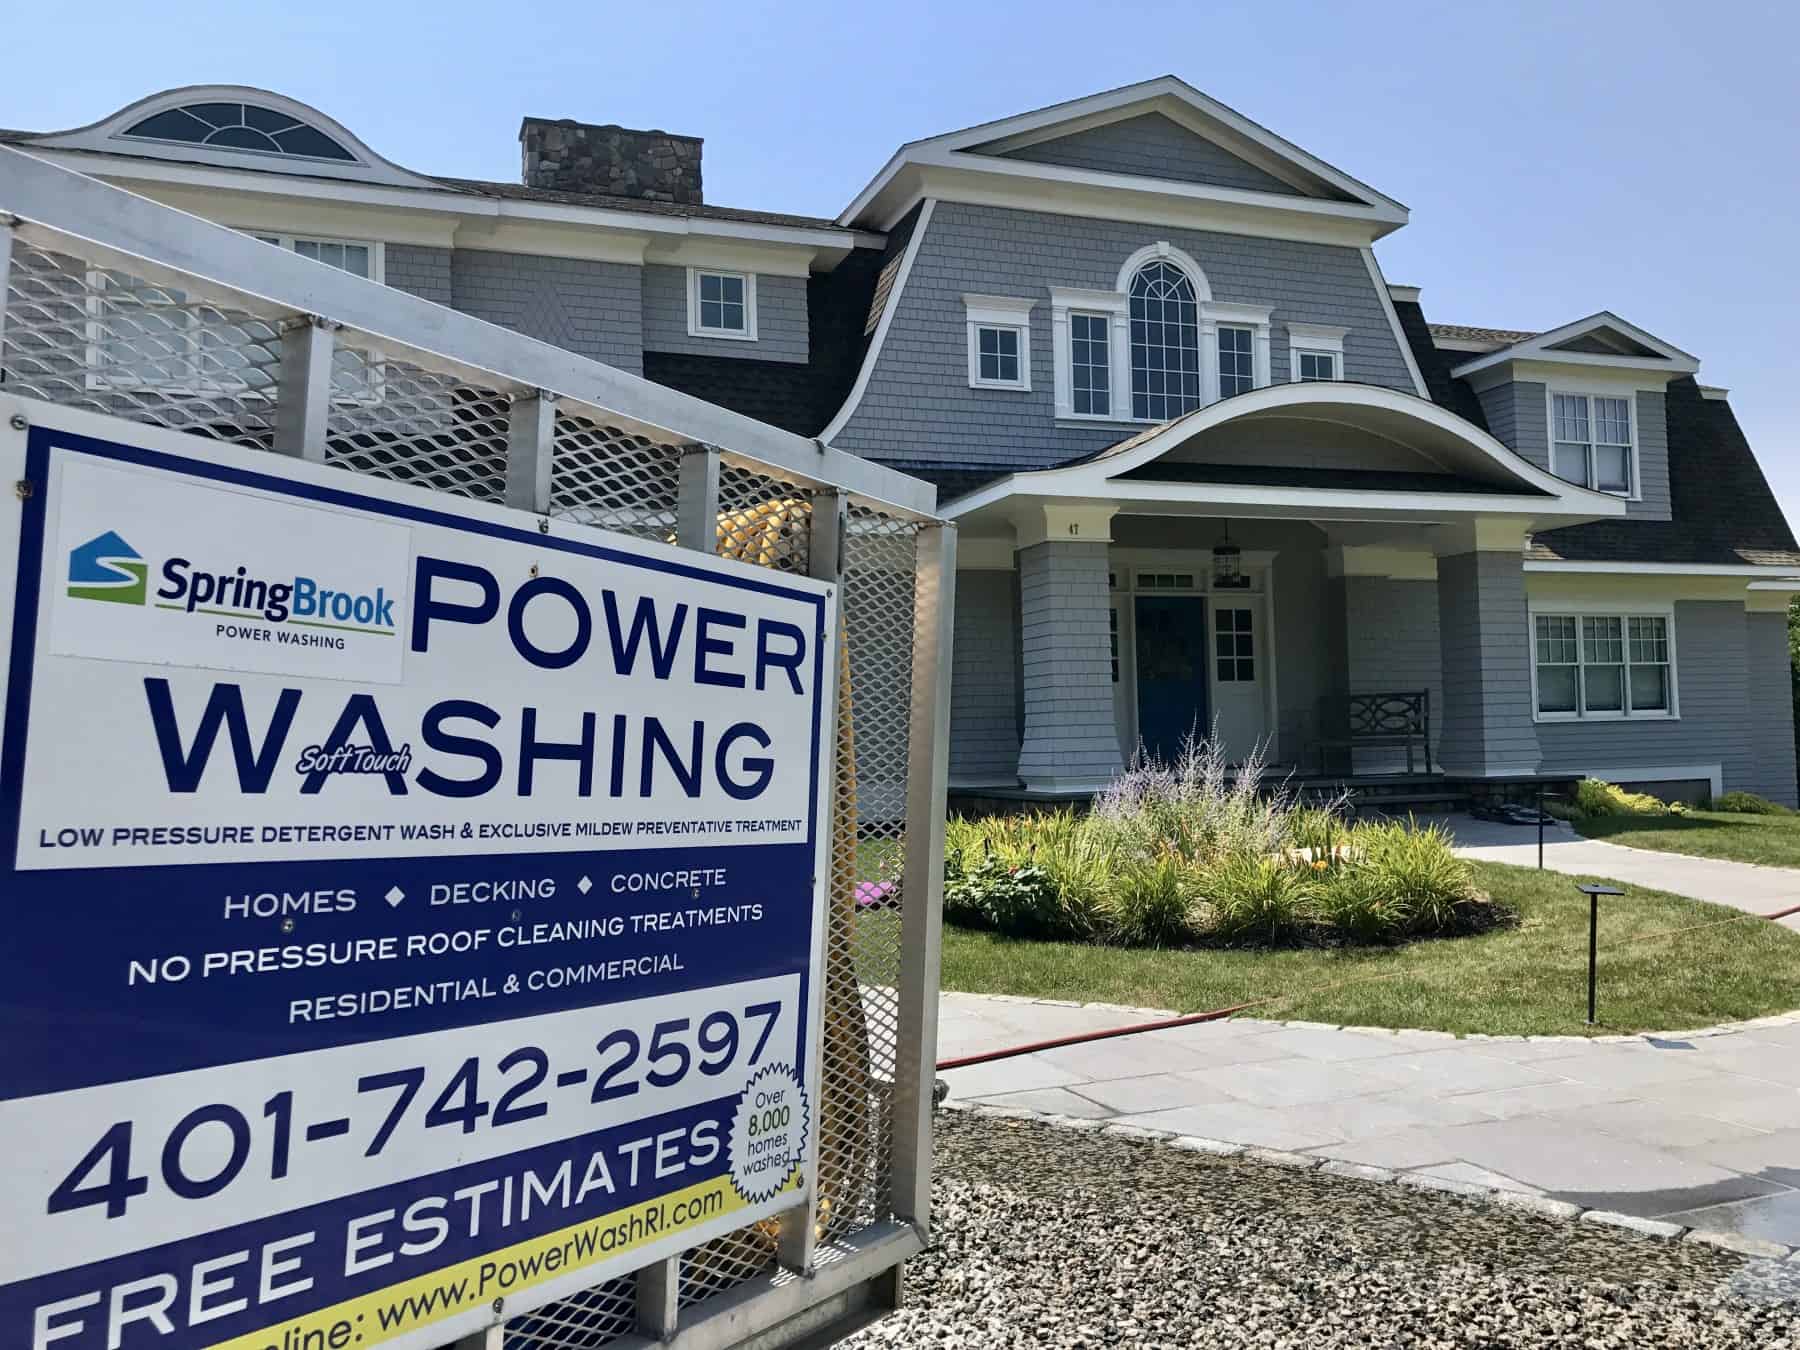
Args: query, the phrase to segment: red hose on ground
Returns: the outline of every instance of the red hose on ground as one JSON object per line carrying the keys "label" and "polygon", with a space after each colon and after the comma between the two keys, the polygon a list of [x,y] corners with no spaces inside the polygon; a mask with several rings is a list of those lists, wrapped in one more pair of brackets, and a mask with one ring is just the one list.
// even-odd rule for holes
{"label": "red hose on ground", "polygon": [[[1217,1009],[1174,1017],[1074,1034],[939,1061],[934,1067],[938,1071],[957,1069],[1057,1048],[1152,1031],[1205,1023],[1224,1019],[1242,1011],[1287,997],[1283,995],[1271,996]],[[1744,914],[1706,924],[1737,922],[1745,918],[1758,918],[1774,922],[1800,913],[1800,904],[1766,914]],[[1633,941],[1671,935],[1667,933],[1643,935]],[[1388,975],[1369,977],[1372,981],[1391,977],[1402,972],[1393,972]]]}

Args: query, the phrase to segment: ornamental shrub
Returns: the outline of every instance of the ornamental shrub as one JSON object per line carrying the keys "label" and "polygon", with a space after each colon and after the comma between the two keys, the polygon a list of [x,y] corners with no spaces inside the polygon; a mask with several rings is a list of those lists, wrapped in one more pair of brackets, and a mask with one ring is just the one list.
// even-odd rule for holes
{"label": "ornamental shrub", "polygon": [[1222,939],[1276,944],[1291,940],[1306,922],[1314,918],[1317,906],[1317,887],[1310,868],[1294,866],[1284,859],[1236,852],[1205,866],[1198,879],[1198,889],[1205,902],[1209,930]]}
{"label": "ornamental shrub", "polygon": [[1454,852],[1452,836],[1437,823],[1422,829],[1410,821],[1359,826],[1355,837],[1362,859],[1355,867],[1369,874],[1369,885],[1386,897],[1386,906],[1400,931],[1421,935],[1444,934],[1465,927],[1482,898],[1469,863]]}
{"label": "ornamental shrub", "polygon": [[1101,907],[1106,933],[1112,940],[1128,945],[1153,947],[1177,944],[1194,936],[1191,916],[1194,887],[1193,869],[1188,860],[1172,847],[1166,847],[1147,857],[1126,859],[1112,876]]}
{"label": "ornamental shrub", "polygon": [[1753,793],[1742,791],[1734,791],[1723,794],[1712,802],[1713,809],[1724,812],[1758,815],[1793,815],[1797,813],[1791,808],[1772,801]]}
{"label": "ornamental shrub", "polygon": [[1388,885],[1380,870],[1356,862],[1330,867],[1320,874],[1317,889],[1318,916],[1322,921],[1355,941],[1369,943],[1392,941],[1408,930],[1411,917],[1402,900]]}
{"label": "ornamental shrub", "polygon": [[1576,786],[1575,807],[1584,816],[1654,815],[1670,813],[1671,809],[1668,804],[1648,794],[1628,792],[1616,785],[1588,777]]}
{"label": "ornamental shrub", "polygon": [[956,875],[945,883],[944,912],[951,921],[965,926],[990,929],[1009,935],[1058,938],[1080,936],[1067,928],[1059,898],[1048,871],[1034,864],[1012,865],[991,853],[969,864],[966,854]]}

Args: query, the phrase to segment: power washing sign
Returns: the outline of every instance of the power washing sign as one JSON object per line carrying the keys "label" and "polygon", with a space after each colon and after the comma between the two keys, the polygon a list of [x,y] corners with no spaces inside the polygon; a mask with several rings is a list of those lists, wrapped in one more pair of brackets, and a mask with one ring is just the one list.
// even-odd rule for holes
{"label": "power washing sign", "polygon": [[0,620],[11,635],[0,758],[0,888],[9,921],[0,970],[0,1345],[46,1350],[258,1350],[441,1343],[800,1203],[815,1174],[823,854],[818,822],[836,611],[823,585],[749,568],[42,405],[0,400],[32,422],[29,433],[0,431],[4,476],[31,485],[0,533]]}

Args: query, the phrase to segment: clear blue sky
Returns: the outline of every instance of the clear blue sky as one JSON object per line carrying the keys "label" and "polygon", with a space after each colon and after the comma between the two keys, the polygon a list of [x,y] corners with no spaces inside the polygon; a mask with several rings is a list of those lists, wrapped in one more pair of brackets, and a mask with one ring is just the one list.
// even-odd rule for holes
{"label": "clear blue sky", "polygon": [[1431,319],[1541,330],[1606,307],[1702,358],[1701,381],[1724,385],[1793,523],[1800,524],[1800,386],[1791,336],[1800,305],[1800,6],[1735,1],[1634,3],[1109,5],[1048,0],[1028,6],[927,0],[909,5],[596,3],[262,4],[85,4],[79,29],[58,6],[23,6],[5,20],[9,60],[0,88],[0,125],[48,130],[87,123],[150,91],[182,83],[241,82],[276,89],[326,110],[391,158],[422,172],[513,179],[522,113],[658,127],[705,136],[706,195],[716,203],[835,215],[901,142],[1171,72],[1412,207],[1413,223],[1377,247],[1388,278],[1421,286]]}

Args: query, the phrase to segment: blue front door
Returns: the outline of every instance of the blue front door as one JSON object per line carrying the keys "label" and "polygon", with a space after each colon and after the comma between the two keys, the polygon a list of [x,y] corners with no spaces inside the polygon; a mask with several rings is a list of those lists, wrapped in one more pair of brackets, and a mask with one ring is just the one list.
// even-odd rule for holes
{"label": "blue front door", "polygon": [[1206,651],[1206,601],[1200,597],[1140,596],[1135,600],[1135,619],[1139,738],[1150,753],[1169,763],[1178,756],[1183,738],[1194,732],[1205,736],[1209,727],[1205,673]]}

